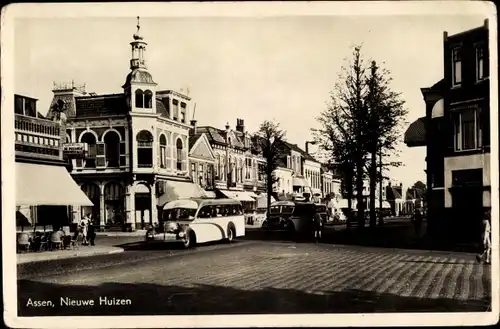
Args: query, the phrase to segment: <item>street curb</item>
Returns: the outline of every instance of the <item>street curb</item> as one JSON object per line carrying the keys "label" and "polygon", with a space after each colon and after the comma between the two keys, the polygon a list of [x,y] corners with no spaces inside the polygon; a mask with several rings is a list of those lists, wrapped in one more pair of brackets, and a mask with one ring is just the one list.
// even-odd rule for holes
{"label": "street curb", "polygon": [[115,249],[105,252],[100,252],[89,254],[77,255],[79,254],[63,255],[47,259],[25,260],[17,260],[17,265],[22,265],[41,262],[48,262],[61,260],[65,259],[76,258],[82,258],[96,256],[114,254],[121,253],[125,251],[125,249],[124,248],[116,247],[112,247]]}

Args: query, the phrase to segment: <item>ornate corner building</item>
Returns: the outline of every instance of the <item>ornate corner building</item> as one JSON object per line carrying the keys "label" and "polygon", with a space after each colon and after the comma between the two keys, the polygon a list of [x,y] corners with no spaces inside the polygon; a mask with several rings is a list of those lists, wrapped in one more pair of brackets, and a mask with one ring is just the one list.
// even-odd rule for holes
{"label": "ornate corner building", "polygon": [[54,96],[47,116],[51,118],[57,113],[56,109],[61,106],[67,118],[64,137],[66,145],[79,145],[85,147],[85,156],[71,159],[71,174],[94,205],[90,207],[74,207],[73,216],[75,221],[86,213],[91,213],[105,229],[134,230],[143,228],[158,221],[163,205],[169,201],[184,197],[205,196],[204,191],[196,184],[192,183],[189,173],[189,130],[192,128],[188,120],[192,105],[190,96],[171,90],[159,90],[146,64],[146,50],[147,44],[140,33],[140,26],[138,21],[137,30],[130,44],[132,53],[130,61],[130,70],[122,87],[123,93],[100,95],[86,92],[84,88],[68,84],[55,85],[53,90]]}

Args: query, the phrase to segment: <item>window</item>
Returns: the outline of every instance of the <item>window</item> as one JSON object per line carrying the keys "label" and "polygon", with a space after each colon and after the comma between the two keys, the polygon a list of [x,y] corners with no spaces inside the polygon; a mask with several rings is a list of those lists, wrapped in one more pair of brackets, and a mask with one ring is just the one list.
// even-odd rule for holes
{"label": "window", "polygon": [[460,48],[458,47],[452,49],[452,84],[453,86],[460,85],[462,81],[461,78],[462,78],[461,74],[462,72]]}
{"label": "window", "polygon": [[143,130],[138,133],[136,137],[137,145],[137,155],[138,167],[153,167],[153,136],[148,130]]}
{"label": "window", "polygon": [[193,163],[191,165],[191,178],[194,183],[197,183],[196,177],[197,179],[196,170],[196,165],[197,164]]}
{"label": "window", "polygon": [[203,164],[199,164],[198,169],[198,184],[202,185],[203,187],[204,183],[204,173]]}
{"label": "window", "polygon": [[454,128],[455,138],[454,145],[456,151],[471,150],[479,148],[481,142],[480,138],[479,115],[479,111],[476,109],[468,109],[455,114],[454,123]]}
{"label": "window", "polygon": [[183,145],[181,139],[179,138],[176,143],[176,148],[177,154],[176,152],[177,158],[177,170],[183,170],[183,164],[182,166],[183,160]]}
{"label": "window", "polygon": [[212,165],[207,165],[206,176],[206,186],[208,187],[212,187],[213,183],[212,176]]}
{"label": "window", "polygon": [[215,165],[215,176],[218,178],[216,179],[220,179],[220,170],[221,156],[219,155],[216,156]]}
{"label": "window", "polygon": [[245,169],[245,178],[246,180],[250,180],[251,178],[252,164],[252,160],[247,158],[248,159],[245,159],[246,168]]}
{"label": "window", "polygon": [[144,94],[144,107],[147,108],[153,108],[152,102],[153,98],[153,94],[150,90],[146,90]]}
{"label": "window", "polygon": [[484,45],[478,45],[476,48],[476,80],[479,81],[484,79],[485,77],[484,71],[485,67],[484,54]]}
{"label": "window", "polygon": [[176,120],[180,119],[179,118],[179,107],[178,100],[173,99],[172,101],[173,105],[174,114],[172,115],[174,115],[173,119]]}
{"label": "window", "polygon": [[165,135],[162,134],[160,137],[160,168],[166,168],[166,144],[167,144]]}
{"label": "window", "polygon": [[143,91],[139,89],[135,91],[135,104],[136,108],[143,108],[144,106],[144,104]]}
{"label": "window", "polygon": [[[85,162],[84,166],[87,168],[95,168],[96,166],[97,145],[95,136],[91,133],[85,133],[81,140],[82,143],[86,143],[88,146],[88,155],[86,159],[85,158]],[[44,140],[45,144],[48,144],[48,141],[45,137]]]}
{"label": "window", "polygon": [[183,103],[182,101],[181,106],[181,117],[180,119],[182,123],[185,123],[186,121],[186,103]]}
{"label": "window", "polygon": [[105,150],[106,166],[111,167],[119,167],[120,163],[120,138],[118,134],[114,131],[109,131],[104,135]]}

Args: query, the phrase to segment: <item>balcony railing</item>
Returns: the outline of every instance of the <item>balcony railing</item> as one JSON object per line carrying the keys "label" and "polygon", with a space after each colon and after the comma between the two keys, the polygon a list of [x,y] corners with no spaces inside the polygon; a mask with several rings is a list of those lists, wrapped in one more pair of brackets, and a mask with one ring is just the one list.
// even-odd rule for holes
{"label": "balcony railing", "polygon": [[16,155],[28,156],[30,157],[57,160],[62,160],[62,152],[63,144],[61,141],[61,126],[58,122],[54,122],[49,120],[33,117],[17,114],[15,114],[15,145]]}

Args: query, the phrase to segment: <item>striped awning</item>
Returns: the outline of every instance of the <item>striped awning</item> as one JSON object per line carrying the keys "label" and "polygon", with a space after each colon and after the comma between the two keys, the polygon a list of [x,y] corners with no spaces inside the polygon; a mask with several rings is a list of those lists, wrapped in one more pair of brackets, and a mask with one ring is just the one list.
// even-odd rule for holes
{"label": "striped awning", "polygon": [[426,140],[425,121],[425,117],[421,117],[412,123],[410,125],[406,131],[404,137],[404,143],[409,147],[415,147],[426,146]]}

